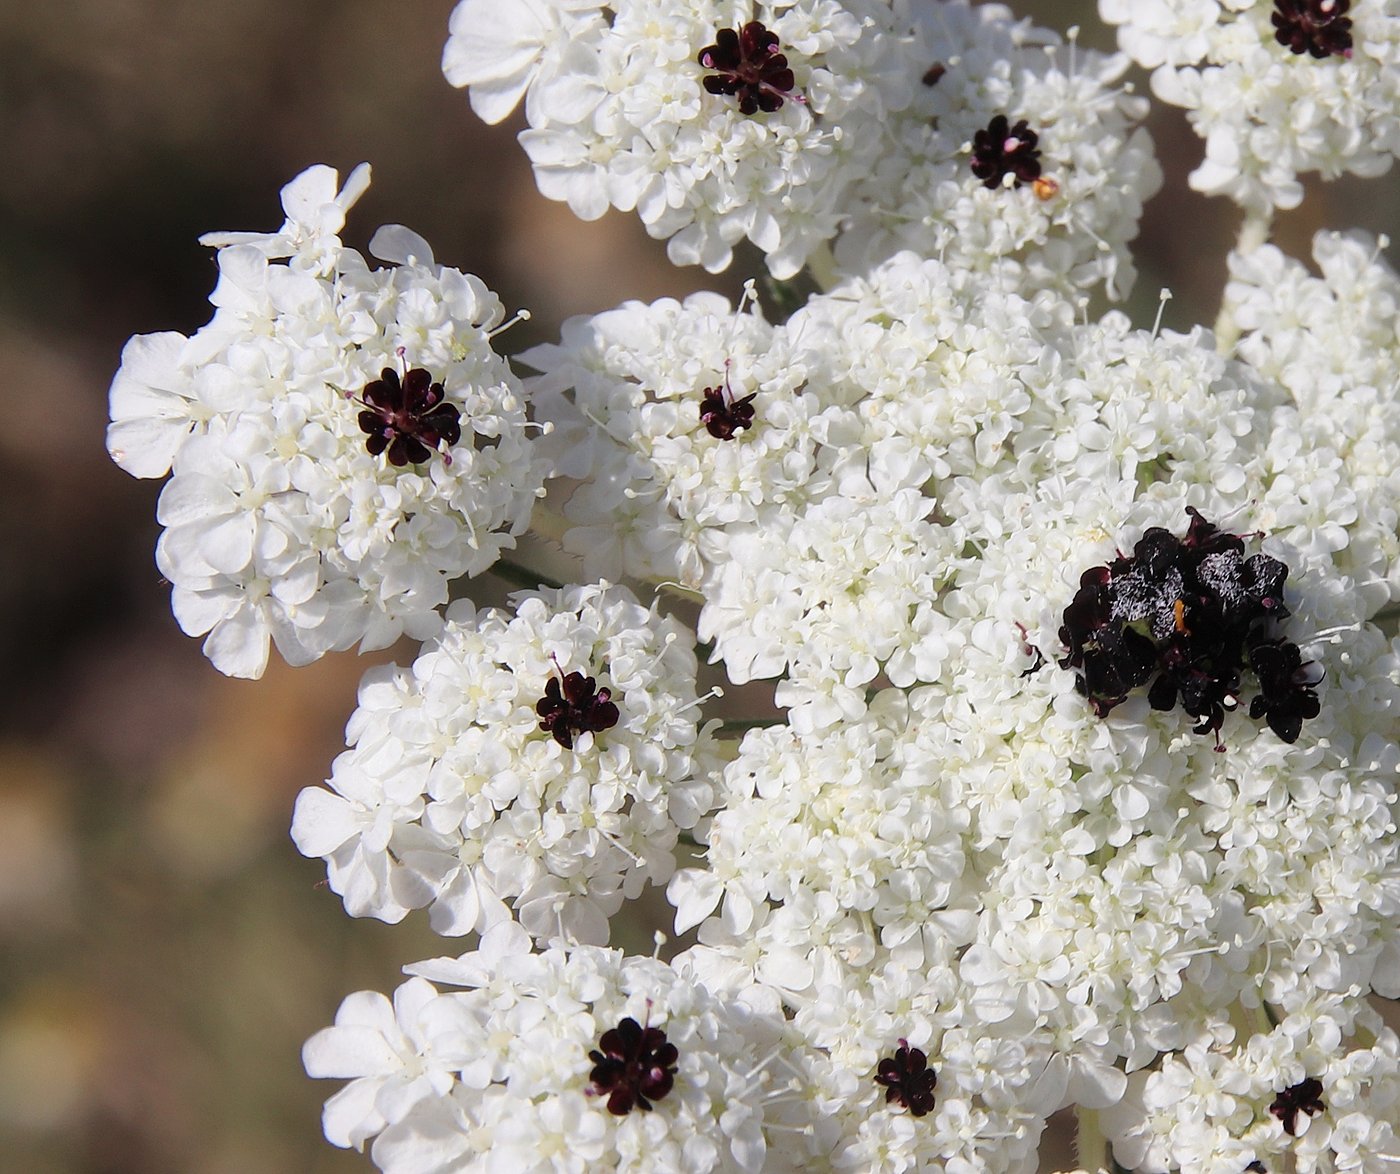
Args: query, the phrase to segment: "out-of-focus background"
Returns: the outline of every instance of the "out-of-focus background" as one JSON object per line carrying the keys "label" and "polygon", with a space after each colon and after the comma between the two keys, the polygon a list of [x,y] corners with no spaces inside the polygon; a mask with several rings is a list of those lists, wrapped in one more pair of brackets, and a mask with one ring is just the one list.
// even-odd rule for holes
{"label": "out-of-focus background", "polygon": [[[216,273],[202,231],[277,227],[279,187],[309,163],[374,163],[374,185],[354,211],[345,239],[362,248],[378,223],[402,221],[425,234],[440,260],[481,275],[510,307],[529,306],[535,319],[505,336],[512,351],[554,335],[563,316],[710,286],[734,294],[755,261],[719,278],[673,268],[631,215],[585,224],[538,195],[511,124],[486,128],[438,72],[451,0],[3,0],[0,14],[0,370],[4,371],[0,532],[0,1010],[0,1169],[7,1174],[297,1174],[370,1170],[367,1159],[333,1150],[319,1137],[319,1103],[337,1087],[302,1075],[298,1048],[356,988],[392,989],[402,963],[460,949],[431,935],[420,917],[396,927],[348,920],[317,863],[299,858],[286,833],[296,791],[325,777],[367,661],[345,654],[293,672],[275,663],[260,683],[222,679],[175,626],[154,561],[156,483],[132,481],[105,458],[106,389],[130,334],[201,326]],[[1184,187],[1200,148],[1178,113],[1161,107],[1152,124],[1169,181],[1144,222],[1135,315],[1149,321],[1161,285],[1173,290],[1168,326],[1213,321],[1236,214]],[[1286,246],[1302,255],[1316,226],[1398,230],[1394,178],[1319,187],[1281,229]],[[1037,0],[1018,9],[1056,26],[1083,25],[1082,44],[1111,47],[1088,2]],[[494,602],[505,588],[487,577],[476,592]]]}

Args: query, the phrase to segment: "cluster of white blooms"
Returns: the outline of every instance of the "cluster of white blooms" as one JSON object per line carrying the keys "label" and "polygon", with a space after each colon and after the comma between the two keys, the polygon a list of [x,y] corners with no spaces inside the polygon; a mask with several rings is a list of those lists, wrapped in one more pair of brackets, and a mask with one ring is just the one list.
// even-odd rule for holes
{"label": "cluster of white blooms", "polygon": [[[112,456],[136,476],[162,476],[160,559],[181,621],[223,671],[257,676],[273,639],[290,661],[409,634],[425,641],[413,663],[370,670],[327,785],[300,793],[291,832],[353,914],[394,922],[421,908],[441,935],[480,935],[476,952],[414,965],[394,997],[356,993],[304,1050],[309,1073],[352,1082],[326,1104],[325,1134],[394,1174],[587,1170],[1031,1174],[1051,1115],[1075,1108],[1086,1169],[1118,1162],[1152,1174],[1400,1170],[1400,1044],[1367,1000],[1400,997],[1400,655],[1400,281],[1369,238],[1321,233],[1313,245],[1320,276],[1261,241],[1269,209],[1297,203],[1300,172],[1376,174],[1400,151],[1400,0],[1098,0],[1122,45],[1207,139],[1196,187],[1229,195],[1252,212],[1231,265],[1220,334],[1134,329],[1122,313],[1088,316],[1089,292],[1126,293],[1141,206],[1162,181],[1122,57],[1082,51],[996,5],[944,0],[459,0],[442,68],[490,123],[525,105],[524,145],[542,192],[588,219],[633,208],[677,263],[723,269],[746,238],[782,282],[807,265],[821,289],[783,321],[710,292],[580,316],[520,357],[522,381],[490,347],[502,310],[478,280],[436,265],[424,241],[396,225],[374,236],[375,270],[336,235],[368,176],[313,168],[286,187],[279,233],[221,235],[214,321],[196,334],[133,338],[112,388]],[[446,600],[450,580],[483,571],[525,526],[546,473],[561,478],[559,536],[591,585],[517,592],[510,611]],[[771,679],[782,714],[723,744],[696,688],[698,639],[735,684]],[[670,963],[606,951],[612,917],[650,885],[662,885],[691,944]],[[694,630],[617,581],[694,597]],[[703,849],[702,867],[679,867],[681,838]]]}
{"label": "cluster of white blooms", "polygon": [[1069,289],[1106,283],[1111,294],[1125,293],[1134,272],[1125,245],[1136,233],[1142,203],[1161,183],[1149,138],[1136,128],[1146,102],[1113,87],[1127,66],[1126,58],[1059,51],[1055,34],[1032,28],[1000,5],[970,6],[967,0],[769,0],[752,5],[731,0],[627,0],[607,6],[575,0],[527,0],[503,18],[487,0],[462,0],[453,15],[443,68],[453,84],[470,87],[474,109],[489,122],[505,118],[524,94],[530,128],[521,135],[542,192],[590,220],[612,207],[637,211],[652,236],[668,239],[672,260],[721,270],[745,236],[762,250],[775,277],[790,278],[816,250],[844,231],[836,259],[856,271],[904,247],[978,270],[1013,261],[1011,281]]}
{"label": "cluster of white blooms", "polygon": [[1227,1020],[1218,1021],[1183,1049],[1164,1058],[1159,1069],[1132,1077],[1128,1096],[1108,1114],[1117,1161],[1144,1174],[1193,1171],[1295,1170],[1302,1174],[1336,1170],[1380,1174],[1400,1168],[1400,1041],[1368,1007],[1358,1012],[1353,1028],[1372,1042],[1367,1046],[1345,1046],[1335,1018],[1310,1007],[1307,1014],[1290,1015],[1271,1030],[1238,1032]]}
{"label": "cluster of white blooms", "polygon": [[[351,1079],[324,1107],[325,1136],[339,1146],[361,1148],[373,1138],[373,1160],[387,1174],[620,1171],[632,1174],[730,1174],[802,1170],[799,1130],[792,1123],[811,1110],[800,1094],[795,1061],[766,1066],[764,1052],[784,1036],[782,1019],[710,993],[687,975],[659,961],[594,947],[527,953],[528,939],[508,925],[486,936],[480,951],[410,965],[411,978],[389,999],[372,991],[346,998],[334,1023],[307,1041],[303,1058],[311,1076]],[[433,983],[465,989],[441,992]],[[796,1148],[798,1161],[784,1160]]]}
{"label": "cluster of white blooms", "polygon": [[1347,172],[1370,177],[1385,172],[1400,151],[1400,4],[1395,0],[1140,0],[1098,0],[1102,19],[1118,26],[1119,47],[1152,73],[1152,89],[1160,99],[1186,109],[1197,133],[1205,140],[1205,158],[1189,179],[1196,190],[1225,195],[1255,212],[1296,207],[1303,196],[1299,174],[1316,171],[1329,180]]}
{"label": "cluster of white blooms", "polygon": [[[1005,6],[956,1],[910,5],[917,25],[910,52],[922,80],[911,103],[887,122],[888,143],[852,195],[851,217],[835,249],[841,269],[858,274],[903,247],[963,271],[998,269],[1022,292],[1038,288],[1080,289],[1103,284],[1111,297],[1124,296],[1133,283],[1134,269],[1127,245],[1136,235],[1144,201],[1156,192],[1162,179],[1147,131],[1135,127],[1147,111],[1147,100],[1114,85],[1129,66],[1126,58],[1065,47],[1055,33],[1017,21]],[[1000,136],[988,132],[997,117],[1005,120]]]}
{"label": "cluster of white blooms", "polygon": [[384,647],[405,631],[423,637],[435,628],[452,579],[485,571],[525,528],[545,474],[517,380],[492,348],[491,331],[504,318],[499,302],[477,278],[436,264],[425,241],[398,225],[379,229],[369,248],[388,268],[375,269],[337,238],[347,210],[369,182],[368,167],[357,169],[337,195],[337,173],[321,165],[305,171],[282,190],[287,221],[276,234],[215,234],[202,239],[219,248],[213,319],[190,338],[170,332],[131,339],[111,389],[110,452],[119,465],[137,477],[172,476],[160,496],[158,564],[171,585],[175,615],[187,633],[206,636],[205,652],[220,671],[245,678],[263,674],[272,640],[289,663],[307,663],[331,649]]}
{"label": "cluster of white blooms", "polygon": [[505,118],[524,94],[530,129],[520,135],[543,195],[565,201],[583,219],[599,218],[609,206],[636,211],[652,236],[667,241],[673,262],[726,268],[736,243],[746,237],[764,251],[773,274],[786,278],[798,272],[810,252],[836,234],[844,192],[876,157],[881,119],[910,99],[912,88],[895,38],[895,11],[883,0],[620,0],[607,5],[578,0],[524,0],[505,16],[492,0],[462,0],[453,14],[442,66],[453,85],[470,86],[474,109],[489,122]]}
{"label": "cluster of white blooms", "polygon": [[1400,539],[1397,535],[1397,508],[1400,504],[1400,399],[1395,395],[1400,371],[1400,278],[1378,254],[1383,244],[1366,235],[1320,232],[1312,242],[1319,277],[1272,245],[1229,256],[1230,278],[1225,295],[1227,310],[1242,333],[1235,351],[1256,370],[1285,389],[1295,405],[1276,430],[1295,450],[1284,457],[1293,468],[1325,448],[1337,453],[1357,503],[1352,533],[1364,532],[1367,544],[1382,551],[1381,581],[1370,583],[1383,600],[1400,598]]}
{"label": "cluster of white blooms", "polygon": [[[978,1041],[972,1081],[994,1080],[993,1105],[1014,1104],[1026,1117],[970,1131],[964,1160],[998,1170],[1024,1168],[996,1146],[1035,1139],[1044,1116],[1066,1103],[1105,1108],[1123,1096],[1124,1073],[1189,1040],[1200,1021],[1252,992],[1286,1014],[1307,1009],[1321,992],[1400,994],[1400,844],[1393,805],[1400,752],[1387,734],[1400,710],[1400,659],[1368,619],[1387,596],[1371,589],[1387,559],[1335,453],[1321,443],[1297,463],[1296,411],[1279,390],[1215,353],[1206,334],[1149,336],[1113,315],[1093,327],[1045,325],[1030,359],[1017,354],[1035,330],[1020,313],[1020,335],[993,312],[985,336],[939,309],[956,299],[937,264],[903,259],[808,306],[804,368],[809,387],[840,382],[864,389],[862,451],[914,453],[929,517],[958,536],[930,602],[940,654],[908,672],[923,688],[839,695],[839,671],[809,678],[807,652],[821,644],[801,615],[785,616],[789,674],[778,694],[801,703],[784,726],[749,733],[728,769],[703,871],[683,871],[670,886],[680,928],[702,922],[694,963],[713,985],[760,985],[793,1010],[795,1025],[867,1094],[880,1056],[904,1038],[959,1072],[945,1032]],[[1291,740],[1225,704],[1214,745],[1177,712],[1139,697],[1098,715],[1060,659],[1081,574],[1120,559],[1155,526],[1182,536],[1191,506],[1235,533],[1263,535],[1262,550],[1288,568],[1285,595],[1320,712]],[[890,507],[847,497],[851,519],[809,568],[791,544],[778,547],[789,586],[766,597],[759,536],[720,573],[759,597],[747,612],[771,625],[756,636],[741,632],[742,592],[729,640],[767,640],[803,573],[818,581]],[[861,1011],[872,979],[908,971],[921,999],[880,997],[881,1020]],[[876,578],[862,585],[873,617],[911,606]],[[905,1169],[884,1141],[862,1143],[857,1169]],[[923,1129],[915,1169],[949,1157],[950,1136]],[[848,1138],[875,1130],[867,1107],[852,1099]],[[947,1105],[975,1118],[951,1074]]]}
{"label": "cluster of white blooms", "polygon": [[352,914],[398,922],[410,909],[430,906],[433,928],[451,936],[482,930],[509,916],[508,900],[527,929],[540,940],[607,942],[609,917],[647,884],[667,882],[676,866],[673,853],[680,831],[691,829],[714,807],[715,750],[710,725],[703,724],[696,695],[693,637],[675,620],[640,605],[625,588],[596,585],[515,594],[515,615],[458,601],[449,608],[445,625],[410,667],[386,665],[367,672],[347,731],[350,748],[336,759],[328,789],[308,787],[298,799],[292,834],[303,854],[326,858],[331,886]]}

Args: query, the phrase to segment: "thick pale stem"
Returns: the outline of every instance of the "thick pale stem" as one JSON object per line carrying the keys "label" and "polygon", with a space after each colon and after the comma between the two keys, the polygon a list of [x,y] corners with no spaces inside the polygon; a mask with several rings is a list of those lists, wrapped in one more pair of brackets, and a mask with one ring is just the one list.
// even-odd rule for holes
{"label": "thick pale stem", "polygon": [[840,279],[837,273],[834,258],[828,245],[823,243],[808,256],[807,267],[813,278],[824,293],[828,292],[838,284]]}
{"label": "thick pale stem", "polygon": [[[1271,231],[1272,215],[1268,212],[1259,213],[1251,211],[1246,214],[1241,226],[1235,249],[1238,254],[1248,254],[1267,242]],[[1217,349],[1222,354],[1230,355],[1239,339],[1240,331],[1227,300],[1223,299],[1221,309],[1215,325]]]}
{"label": "thick pale stem", "polygon": [[1081,1168],[1090,1171],[1096,1171],[1106,1168],[1109,1160],[1106,1139],[1101,1126],[1098,1112],[1081,1107],[1076,1107],[1077,1128],[1076,1135],[1076,1150],[1077,1160]]}

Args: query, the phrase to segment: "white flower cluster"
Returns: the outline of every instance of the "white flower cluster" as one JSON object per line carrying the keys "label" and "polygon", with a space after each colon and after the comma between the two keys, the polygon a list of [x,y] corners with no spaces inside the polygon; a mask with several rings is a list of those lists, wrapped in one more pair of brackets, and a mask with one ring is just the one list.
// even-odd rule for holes
{"label": "white flower cluster", "polygon": [[282,190],[287,221],[277,234],[214,234],[203,240],[219,248],[213,319],[190,339],[170,332],[131,339],[111,389],[110,452],[119,465],[137,477],[172,476],[160,496],[158,564],[173,586],[173,611],[186,633],[206,636],[205,652],[220,671],[245,678],[263,674],[272,640],[289,663],[307,663],[331,649],[384,647],[405,631],[421,637],[434,629],[451,580],[485,571],[525,528],[545,474],[517,380],[491,346],[491,331],[504,317],[498,301],[477,278],[436,264],[425,241],[398,225],[379,229],[370,251],[393,266],[376,270],[338,239],[346,211],[368,184],[368,167],[358,168],[338,194],[335,171],[320,165],[304,172]]}
{"label": "white flower cluster", "polygon": [[[453,14],[442,66],[450,82],[470,88],[474,109],[488,122],[503,119],[524,94],[530,129],[520,135],[543,195],[567,202],[579,217],[596,220],[609,206],[637,211],[651,236],[667,240],[673,262],[727,268],[735,243],[746,238],[762,249],[775,276],[792,277],[812,250],[834,235],[842,212],[841,195],[875,157],[880,119],[909,99],[911,87],[896,53],[892,8],[881,0],[622,0],[608,5],[567,0],[526,0],[504,18],[493,0],[462,0]],[[735,36],[730,73],[755,78],[744,92],[711,93],[699,56],[727,31]],[[757,22],[778,39],[776,50],[738,35],[749,22]]]}
{"label": "white flower cluster", "polygon": [[487,928],[508,916],[508,900],[527,929],[540,940],[606,943],[609,917],[647,884],[670,879],[679,832],[695,828],[714,806],[715,746],[697,708],[693,637],[676,621],[641,606],[625,588],[598,585],[515,594],[515,614],[454,602],[442,631],[409,667],[383,666],[367,672],[347,731],[350,748],[336,760],[328,786],[304,789],[298,800],[291,833],[303,854],[326,858],[331,883],[351,914],[398,922],[410,909],[430,906],[433,928],[455,936]]}
{"label": "white flower cluster", "polygon": [[[1143,203],[1158,190],[1162,178],[1147,131],[1136,127],[1147,111],[1147,100],[1115,85],[1128,67],[1128,59],[1064,46],[1056,34],[1017,20],[1004,5],[952,2],[911,4],[916,26],[910,53],[921,79],[912,102],[887,122],[888,139],[876,163],[852,193],[851,216],[835,249],[841,270],[859,274],[900,249],[910,249],[962,271],[998,270],[1015,289],[1056,288],[1067,292],[1103,285],[1111,298],[1125,296],[1136,275],[1127,244],[1136,236]],[[1036,139],[1035,178],[1023,181],[1006,169],[978,179],[970,165],[977,139],[999,115],[1014,126],[1023,120]]]}
{"label": "white flower cluster", "polygon": [[1230,280],[1225,292],[1226,309],[1242,333],[1235,351],[1257,371],[1288,391],[1294,406],[1276,427],[1281,436],[1292,436],[1295,450],[1286,460],[1294,467],[1313,459],[1317,448],[1336,452],[1356,500],[1356,520],[1350,527],[1382,552],[1379,580],[1369,584],[1383,602],[1400,598],[1400,538],[1397,534],[1397,508],[1400,504],[1400,298],[1400,278],[1378,254],[1383,244],[1364,234],[1320,233],[1313,240],[1313,254],[1320,276],[1271,245],[1229,256]]}
{"label": "white flower cluster", "polygon": [[[387,1174],[545,1174],[552,1171],[617,1171],[632,1174],[752,1174],[805,1168],[781,1158],[797,1131],[786,1120],[807,1110],[793,1090],[792,1063],[765,1070],[764,1051],[783,1036],[783,1020],[711,994],[689,977],[656,960],[588,946],[533,954],[507,925],[487,936],[480,951],[408,966],[414,976],[389,999],[368,990],[347,997],[332,1025],[307,1041],[303,1059],[311,1076],[351,1079],[324,1107],[325,1133],[335,1145],[359,1148],[373,1138],[373,1160]],[[465,989],[440,992],[433,982]]]}
{"label": "white flower cluster", "polygon": [[[823,289],[782,322],[708,292],[576,318],[519,359],[538,374],[519,383],[489,344],[501,308],[477,280],[441,267],[408,229],[380,229],[369,249],[394,266],[375,270],[337,236],[368,175],[313,168],[286,187],[281,231],[205,238],[220,249],[214,320],[198,333],[132,339],[112,389],[111,452],[134,475],[162,476],[160,564],[174,585],[176,614],[224,671],[257,675],[273,638],[290,661],[410,633],[427,641],[412,664],[370,670],[327,785],[301,792],[292,833],[352,914],[396,921],[423,907],[439,934],[480,934],[476,952],[415,965],[394,998],[358,993],[305,1049],[308,1072],[352,1081],[326,1104],[326,1135],[395,1174],[589,1170],[1031,1174],[1051,1115],[1075,1107],[1086,1169],[1116,1161],[1153,1174],[1400,1169],[1400,1043],[1367,1001],[1400,997],[1400,644],[1400,281],[1367,237],[1319,234],[1317,274],[1259,241],[1270,208],[1297,203],[1301,171],[1378,173],[1400,149],[1400,0],[1099,0],[1123,47],[1208,140],[1194,183],[1250,209],[1225,298],[1222,334],[1137,330],[1119,313],[1088,317],[1089,292],[1126,293],[1138,215],[1161,181],[1121,57],[1085,52],[993,5],[956,0],[460,0],[442,67],[491,123],[525,103],[524,145],[542,191],[586,218],[633,208],[675,261],[721,270],[746,238],[781,280],[807,265]],[[525,526],[546,470],[570,481],[560,534],[594,584],[516,593],[512,612],[445,601],[450,580],[485,569]],[[697,637],[736,684],[767,678],[786,714],[724,749],[696,691]],[[602,949],[622,903],[662,884],[693,944],[670,964]],[[611,582],[628,579],[696,597],[695,631]],[[704,867],[677,868],[682,835],[704,846]]]}
{"label": "white flower cluster", "polygon": [[1371,1045],[1346,1047],[1334,1018],[1309,1006],[1308,1014],[1290,1015],[1272,1030],[1238,1033],[1228,1021],[1220,1021],[1180,1052],[1165,1057],[1159,1069],[1133,1077],[1128,1097],[1110,1113],[1117,1161],[1145,1173],[1292,1168],[1301,1174],[1337,1170],[1380,1174],[1400,1168],[1400,1039],[1368,1008],[1358,1012],[1355,1026]]}
{"label": "white flower cluster", "polygon": [[1160,99],[1186,109],[1197,133],[1205,140],[1205,158],[1189,179],[1196,191],[1225,195],[1254,212],[1296,207],[1302,198],[1301,173],[1317,171],[1327,180],[1346,173],[1375,177],[1388,169],[1400,148],[1400,2],[1384,0],[1098,0],[1101,18],[1118,26],[1119,47],[1152,72],[1152,89]]}
{"label": "white flower cluster", "polygon": [[[542,192],[590,220],[612,207],[637,211],[652,236],[668,239],[672,261],[725,269],[736,243],[745,237],[762,249],[773,275],[788,279],[819,248],[846,230],[837,260],[857,270],[904,247],[980,270],[1009,261],[1025,287],[1083,288],[1105,282],[1112,295],[1125,293],[1134,272],[1125,245],[1135,235],[1142,203],[1161,182],[1148,137],[1136,127],[1146,103],[1112,87],[1127,66],[1126,58],[1058,51],[1054,34],[1016,22],[1004,6],[921,0],[780,0],[749,5],[727,0],[627,0],[607,6],[575,0],[527,0],[502,17],[488,0],[463,0],[454,12],[443,64],[452,84],[470,87],[474,109],[489,122],[505,118],[524,94],[530,129],[520,135]],[[1035,184],[1024,183],[999,166],[1009,133],[991,142],[995,118],[1029,122],[1040,140]],[[974,139],[989,134],[989,173],[975,173]],[[754,27],[764,28],[776,43],[748,39]]]}

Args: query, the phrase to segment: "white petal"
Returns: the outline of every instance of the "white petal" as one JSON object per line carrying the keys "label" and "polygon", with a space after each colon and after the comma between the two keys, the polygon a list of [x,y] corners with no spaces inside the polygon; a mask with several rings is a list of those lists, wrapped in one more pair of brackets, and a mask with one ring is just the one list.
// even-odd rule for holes
{"label": "white petal", "polygon": [[320,857],[328,855],[359,833],[361,828],[361,818],[352,805],[333,793],[321,787],[304,788],[296,800],[290,834],[299,851],[307,857]]}

